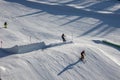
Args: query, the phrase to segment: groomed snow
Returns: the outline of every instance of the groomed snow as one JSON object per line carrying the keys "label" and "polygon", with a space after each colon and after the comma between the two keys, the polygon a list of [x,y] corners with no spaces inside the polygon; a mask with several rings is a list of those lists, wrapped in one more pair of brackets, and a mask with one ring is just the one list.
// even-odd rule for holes
{"label": "groomed snow", "polygon": [[[120,15],[120,2],[116,0],[76,0],[0,0],[0,58],[0,78],[3,80],[119,80],[120,78],[120,49],[119,47],[117,47],[103,43],[102,40],[109,40],[118,44],[120,44],[120,21],[119,23]],[[85,58],[85,62],[83,62],[79,59],[80,57],[81,50],[85,50],[86,54]],[[61,39],[61,35],[63,32],[66,36],[67,42],[63,43]],[[8,28],[5,29],[3,24],[6,20],[8,23]]]}

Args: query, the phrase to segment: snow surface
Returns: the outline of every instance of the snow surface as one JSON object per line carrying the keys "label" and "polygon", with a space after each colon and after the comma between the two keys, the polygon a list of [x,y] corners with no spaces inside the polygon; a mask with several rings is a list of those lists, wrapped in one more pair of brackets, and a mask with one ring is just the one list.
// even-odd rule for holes
{"label": "snow surface", "polygon": [[[3,80],[120,80],[120,48],[110,45],[105,44],[100,40],[106,40],[114,42],[120,45],[120,35],[119,37],[120,31],[120,2],[116,0],[0,0],[0,58],[0,78]],[[81,50],[85,50],[86,54],[85,58],[85,62],[83,62],[79,59],[80,57]],[[61,39],[61,35],[63,32],[66,36],[67,42],[63,43]],[[5,29],[3,24],[6,20],[8,23],[8,28]]]}

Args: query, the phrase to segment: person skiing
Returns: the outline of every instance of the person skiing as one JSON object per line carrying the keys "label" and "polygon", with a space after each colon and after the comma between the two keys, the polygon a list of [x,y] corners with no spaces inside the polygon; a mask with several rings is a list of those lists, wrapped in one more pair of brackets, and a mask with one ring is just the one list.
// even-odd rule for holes
{"label": "person skiing", "polygon": [[81,58],[80,58],[83,62],[84,58],[85,54],[86,56],[84,49],[81,53]]}
{"label": "person skiing", "polygon": [[65,35],[63,33],[61,37],[64,43],[65,41],[66,43]]}
{"label": "person skiing", "polygon": [[7,22],[4,22],[4,28],[7,28]]}

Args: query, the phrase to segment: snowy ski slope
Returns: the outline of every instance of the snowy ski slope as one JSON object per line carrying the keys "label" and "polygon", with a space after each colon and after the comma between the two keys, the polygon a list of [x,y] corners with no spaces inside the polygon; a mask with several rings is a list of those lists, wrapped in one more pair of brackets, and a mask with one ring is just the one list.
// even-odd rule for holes
{"label": "snowy ski slope", "polygon": [[[106,44],[102,42],[104,40],[111,41],[119,45],[120,43],[120,21],[119,23],[120,15],[120,2],[116,0],[0,0],[0,78],[3,80],[120,80],[120,75],[120,47]],[[85,58],[85,62],[83,62],[79,59],[80,57],[80,52],[85,49],[86,54]],[[61,39],[61,35],[63,32],[66,36],[67,42],[63,43]],[[5,29],[3,24],[6,20],[8,23],[8,28]]]}

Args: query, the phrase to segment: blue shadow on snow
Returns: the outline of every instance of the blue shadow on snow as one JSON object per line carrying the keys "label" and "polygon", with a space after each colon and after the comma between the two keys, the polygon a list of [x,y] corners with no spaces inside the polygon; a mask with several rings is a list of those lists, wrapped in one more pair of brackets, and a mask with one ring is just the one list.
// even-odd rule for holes
{"label": "blue shadow on snow", "polygon": [[71,64],[70,64],[64,68],[61,72],[57,74],[58,76],[62,74],[64,72],[69,69],[72,69],[74,65],[75,65],[81,61],[80,57],[77,61]]}
{"label": "blue shadow on snow", "polygon": [[12,47],[8,48],[0,48],[0,58],[3,57],[15,54],[19,54],[28,53],[33,51],[42,50],[53,47],[60,46],[67,44],[74,43],[71,41],[69,42],[64,42],[56,43],[52,43],[47,45],[43,42],[34,43],[23,45],[16,45]]}

